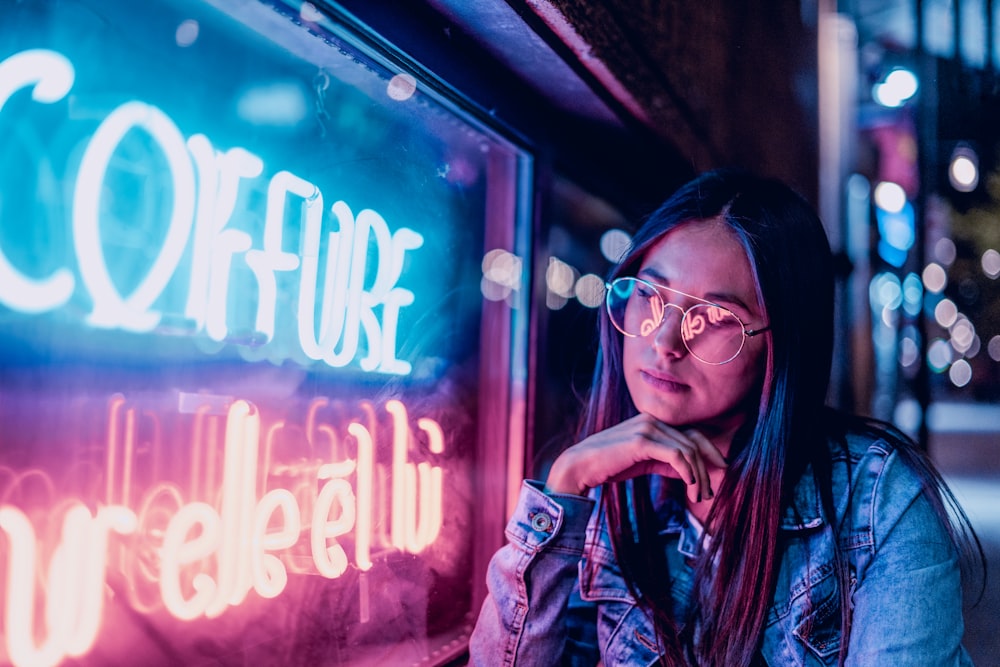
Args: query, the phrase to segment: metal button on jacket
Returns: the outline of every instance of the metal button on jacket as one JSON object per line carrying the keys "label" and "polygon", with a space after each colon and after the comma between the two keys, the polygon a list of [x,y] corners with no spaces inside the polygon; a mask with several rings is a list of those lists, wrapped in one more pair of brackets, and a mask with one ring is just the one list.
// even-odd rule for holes
{"label": "metal button on jacket", "polygon": [[531,518],[531,524],[533,529],[540,532],[551,532],[552,528],[552,518],[547,514],[543,512],[535,513]]}

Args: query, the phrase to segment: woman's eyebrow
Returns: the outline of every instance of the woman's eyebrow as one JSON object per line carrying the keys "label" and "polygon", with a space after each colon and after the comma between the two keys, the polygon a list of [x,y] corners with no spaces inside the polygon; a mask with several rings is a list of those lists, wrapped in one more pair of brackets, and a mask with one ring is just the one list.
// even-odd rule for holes
{"label": "woman's eyebrow", "polygon": [[748,314],[754,315],[754,313],[744,301],[734,294],[723,292],[711,292],[706,294],[704,298],[709,301],[737,306]]}
{"label": "woman's eyebrow", "polygon": [[[751,315],[755,314],[746,303],[739,297],[733,293],[722,291],[714,291],[705,294],[704,296],[690,295],[705,300],[721,304],[719,305],[727,304],[739,307],[747,314]],[[658,284],[667,287],[671,287],[669,279],[664,276],[654,269],[647,268],[639,271],[639,276],[647,277]]]}
{"label": "woman's eyebrow", "polygon": [[639,271],[637,275],[647,277],[665,286],[669,286],[669,279],[664,276],[654,269],[648,268]]}

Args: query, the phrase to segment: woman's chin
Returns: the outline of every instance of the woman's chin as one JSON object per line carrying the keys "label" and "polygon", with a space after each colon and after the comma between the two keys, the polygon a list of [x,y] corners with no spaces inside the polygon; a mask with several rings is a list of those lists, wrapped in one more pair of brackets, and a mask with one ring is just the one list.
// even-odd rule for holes
{"label": "woman's chin", "polygon": [[696,415],[692,415],[690,411],[682,406],[665,405],[663,402],[648,401],[638,405],[639,411],[652,416],[667,425],[676,428],[686,427],[697,423]]}

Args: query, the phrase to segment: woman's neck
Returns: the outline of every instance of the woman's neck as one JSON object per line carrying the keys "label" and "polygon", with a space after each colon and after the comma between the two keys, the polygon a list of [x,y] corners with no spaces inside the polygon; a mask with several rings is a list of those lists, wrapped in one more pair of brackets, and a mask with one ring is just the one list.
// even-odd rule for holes
{"label": "woman's neck", "polygon": [[703,496],[699,502],[693,502],[685,497],[684,500],[686,508],[697,518],[709,533],[711,533],[711,526],[708,521],[708,516],[716,498],[725,476],[725,469],[713,467],[708,470],[711,488],[716,495],[709,498]]}
{"label": "woman's neck", "polygon": [[[745,417],[726,422],[692,426],[709,439],[719,450],[729,462],[733,442],[736,435],[745,422]],[[710,498],[703,495],[700,501],[693,502],[685,497],[684,501],[687,509],[697,518],[710,534],[711,526],[708,521],[708,516],[721,488],[727,469],[708,465],[707,470],[709,475],[710,485],[713,494]]]}

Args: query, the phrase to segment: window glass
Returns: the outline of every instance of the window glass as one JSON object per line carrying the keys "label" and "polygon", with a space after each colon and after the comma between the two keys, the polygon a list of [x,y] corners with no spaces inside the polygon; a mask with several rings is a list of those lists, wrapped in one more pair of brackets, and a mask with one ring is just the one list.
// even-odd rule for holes
{"label": "window glass", "polygon": [[604,317],[605,278],[629,246],[634,227],[624,212],[608,200],[565,175],[555,174],[545,208],[543,265],[535,269],[544,285],[540,287],[537,307],[540,333],[536,381],[538,385],[534,424],[534,449],[527,472],[536,479],[545,479],[550,465],[562,450],[573,444],[583,406],[590,388],[598,346],[598,317]]}
{"label": "window glass", "polygon": [[69,657],[91,664],[436,664],[461,651],[481,600],[484,562],[502,537],[508,457],[520,444],[509,406],[519,401],[524,371],[521,272],[530,158],[437,90],[405,58],[309,4],[250,1],[24,0],[4,6],[0,42],[0,572],[4,579],[1,659],[20,666],[56,664]]}

